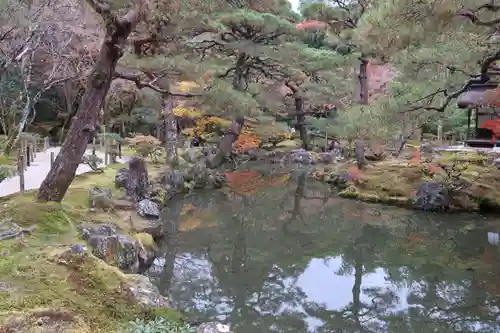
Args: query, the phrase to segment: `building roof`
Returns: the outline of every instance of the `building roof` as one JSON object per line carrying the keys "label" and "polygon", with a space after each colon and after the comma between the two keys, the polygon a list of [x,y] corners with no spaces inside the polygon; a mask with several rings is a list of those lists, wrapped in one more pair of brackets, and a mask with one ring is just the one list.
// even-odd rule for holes
{"label": "building roof", "polygon": [[457,106],[460,108],[467,108],[490,107],[500,107],[500,90],[498,90],[498,83],[490,83],[488,84],[476,85],[472,86],[465,92],[458,97],[457,102]]}

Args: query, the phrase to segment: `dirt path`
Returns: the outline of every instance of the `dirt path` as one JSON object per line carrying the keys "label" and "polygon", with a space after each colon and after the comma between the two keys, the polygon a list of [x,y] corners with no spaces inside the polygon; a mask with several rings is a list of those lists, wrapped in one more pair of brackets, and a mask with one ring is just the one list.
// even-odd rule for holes
{"label": "dirt path", "polygon": [[[48,173],[50,169],[50,153],[54,152],[56,157],[59,152],[60,147],[49,148],[46,153],[37,153],[35,160],[25,172],[25,190],[38,189]],[[0,197],[4,197],[20,191],[19,176],[15,176],[0,182]],[[92,171],[90,167],[81,163],[75,173],[78,175]],[[104,153],[96,151],[96,155],[104,161]],[[127,161],[123,158],[118,160],[119,163],[124,163]],[[85,153],[88,154],[92,154],[90,150]]]}

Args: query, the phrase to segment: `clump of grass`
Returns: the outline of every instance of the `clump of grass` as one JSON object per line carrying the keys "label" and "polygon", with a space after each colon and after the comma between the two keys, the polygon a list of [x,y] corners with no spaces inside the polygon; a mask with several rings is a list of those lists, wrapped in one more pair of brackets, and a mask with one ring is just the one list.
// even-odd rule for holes
{"label": "clump of grass", "polygon": [[125,332],[130,333],[191,333],[195,331],[188,325],[162,318],[156,318],[151,320],[143,319],[137,319],[128,323],[125,327]]}

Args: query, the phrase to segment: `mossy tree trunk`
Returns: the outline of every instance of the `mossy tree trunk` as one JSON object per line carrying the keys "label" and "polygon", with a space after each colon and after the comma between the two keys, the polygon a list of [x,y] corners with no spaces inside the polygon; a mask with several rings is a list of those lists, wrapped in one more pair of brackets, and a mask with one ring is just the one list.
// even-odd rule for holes
{"label": "mossy tree trunk", "polygon": [[96,127],[100,112],[114,76],[116,65],[123,54],[128,36],[142,18],[146,1],[140,2],[123,17],[119,17],[111,13],[108,6],[88,0],[89,4],[103,17],[106,28],[106,32],[97,61],[87,81],[86,88],[74,120],[69,128],[67,136],[56,159],[53,164],[51,169],[41,185],[37,195],[37,201],[43,202],[50,201],[61,202],[73,179],[87,147],[88,142]]}

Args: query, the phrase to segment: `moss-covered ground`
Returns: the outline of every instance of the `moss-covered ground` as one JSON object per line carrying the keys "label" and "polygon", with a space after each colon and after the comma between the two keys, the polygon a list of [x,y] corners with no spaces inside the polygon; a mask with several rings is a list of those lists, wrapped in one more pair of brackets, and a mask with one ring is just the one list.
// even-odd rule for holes
{"label": "moss-covered ground", "polygon": [[[35,203],[33,191],[20,195],[13,195],[0,201],[0,221],[12,221],[23,227],[36,225],[35,231],[17,238],[0,241],[0,332],[115,332],[121,324],[144,314],[142,309],[135,305],[122,290],[122,283],[129,278],[117,269],[90,255],[84,260],[61,260],[61,252],[73,244],[84,243],[78,239],[76,228],[80,222],[118,222],[122,220],[114,212],[104,213],[93,213],[88,208],[88,189],[93,186],[103,186],[113,189],[115,170],[125,165],[115,165],[105,169],[103,173],[91,173],[77,176],[62,203]],[[148,242],[149,238],[137,235],[142,242]],[[123,222],[120,226],[125,232],[128,224]],[[152,174],[159,170],[153,169]]]}
{"label": "moss-covered ground", "polygon": [[477,211],[483,209],[500,211],[500,170],[486,161],[485,155],[474,153],[442,153],[440,157],[432,160],[420,159],[405,160],[391,159],[370,164],[365,170],[359,171],[354,165],[342,167],[343,171],[353,174],[354,179],[350,181],[347,188],[339,193],[342,197],[355,199],[363,201],[407,207],[411,206],[415,195],[420,185],[425,182],[432,181],[450,185],[458,189],[453,195],[453,209],[460,211]]}

